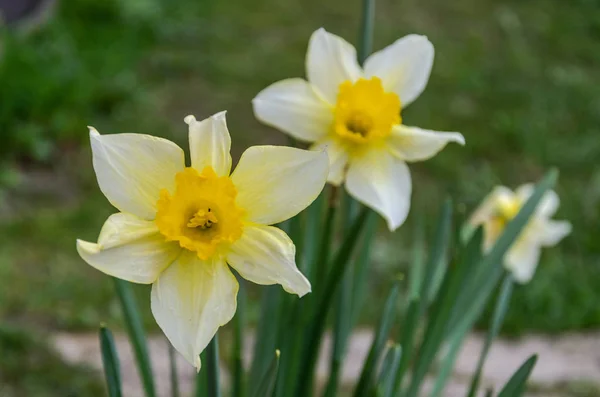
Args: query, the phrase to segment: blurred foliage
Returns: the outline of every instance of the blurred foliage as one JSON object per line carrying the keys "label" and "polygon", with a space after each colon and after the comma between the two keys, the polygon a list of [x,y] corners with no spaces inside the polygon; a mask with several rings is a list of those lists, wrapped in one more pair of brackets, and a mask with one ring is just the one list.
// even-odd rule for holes
{"label": "blurred foliage", "polygon": [[137,87],[136,74],[134,68],[144,50],[152,41],[153,36],[150,21],[153,13],[141,7],[139,0],[134,2],[77,0],[60,2],[55,16],[41,26],[27,31],[6,28],[1,37],[3,48],[0,63],[0,137],[2,141],[0,156],[3,161],[29,159],[36,161],[48,161],[61,146],[78,143],[87,136],[80,131],[99,114],[109,114],[122,103],[134,99]]}
{"label": "blurred foliage", "polygon": [[29,333],[24,329],[3,327],[0,330],[0,383],[0,396],[5,397],[33,396],[40,397],[52,397],[100,396],[104,394],[104,386],[99,381],[95,373],[88,368],[77,366],[71,366],[63,362],[45,343]]}
{"label": "blurred foliage", "polygon": [[[253,120],[250,101],[265,85],[284,78],[304,75],[304,58],[309,34],[321,26],[356,43],[360,1],[320,1],[258,0],[250,7],[240,0],[225,1],[157,0],[116,1],[73,0],[60,2],[53,19],[31,32],[3,31],[4,48],[0,65],[0,157],[3,165],[0,180],[10,181],[0,193],[7,211],[0,211],[0,275],[10,285],[0,290],[0,316],[71,329],[97,327],[98,321],[118,316],[110,281],[80,261],[74,249],[75,237],[94,240],[111,209],[95,184],[85,126],[91,123],[103,133],[133,131],[168,137],[186,147],[184,116],[193,112],[199,119],[226,108],[234,145],[234,159],[247,145],[288,142],[284,135]],[[394,236],[383,233],[376,246],[370,289],[377,292],[391,274],[408,268],[416,217],[421,216],[429,226],[444,195],[452,195],[465,217],[495,184],[517,185],[538,179],[545,170],[555,165],[562,171],[557,190],[563,201],[557,217],[572,220],[575,232],[558,247],[545,251],[533,282],[516,290],[504,327],[511,334],[533,329],[551,332],[600,326],[600,265],[600,101],[596,91],[600,77],[600,8],[591,0],[474,1],[380,0],[377,6],[375,49],[379,49],[408,33],[426,34],[436,47],[436,60],[426,93],[402,113],[405,124],[434,129],[462,131],[468,143],[465,147],[452,146],[430,161],[410,165],[413,173],[413,210],[407,223]],[[31,191],[40,181],[29,175],[42,164],[50,186],[45,192]],[[384,297],[373,293],[370,303],[381,304]],[[68,179],[64,184],[55,184],[58,174]],[[62,200],[62,196],[72,190],[73,200]],[[148,305],[141,305],[150,324]]]}

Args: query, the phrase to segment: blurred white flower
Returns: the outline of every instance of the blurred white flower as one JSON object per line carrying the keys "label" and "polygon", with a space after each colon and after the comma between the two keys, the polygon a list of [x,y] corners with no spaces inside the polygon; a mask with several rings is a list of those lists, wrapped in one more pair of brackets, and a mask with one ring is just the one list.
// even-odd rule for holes
{"label": "blurred white flower", "polygon": [[[544,196],[529,221],[505,256],[504,261],[505,268],[511,272],[515,280],[520,283],[526,283],[530,281],[538,264],[542,247],[553,246],[571,232],[571,224],[567,221],[557,221],[551,219],[559,207],[559,196],[553,191],[548,191]],[[523,205],[532,194],[534,189],[533,184],[526,184],[513,191],[503,186],[496,187],[485,199],[469,220],[470,224],[474,226],[484,225],[484,251],[489,251],[502,233],[505,227],[517,214]]]}
{"label": "blurred white flower", "polygon": [[254,113],[261,122],[277,128],[301,141],[314,142],[312,148],[326,148],[329,154],[330,164],[329,182],[335,185],[345,184],[346,189],[351,196],[381,214],[386,220],[390,230],[394,230],[404,222],[409,211],[411,191],[411,178],[406,162],[426,160],[434,156],[449,142],[464,144],[463,135],[455,132],[439,132],[406,126],[401,123],[400,112],[421,94],[429,78],[434,56],[434,48],[425,36],[408,35],[369,57],[362,68],[358,64],[354,47],[343,39],[320,28],[310,38],[306,60],[307,79],[293,78],[277,82],[260,92],[253,100]]}

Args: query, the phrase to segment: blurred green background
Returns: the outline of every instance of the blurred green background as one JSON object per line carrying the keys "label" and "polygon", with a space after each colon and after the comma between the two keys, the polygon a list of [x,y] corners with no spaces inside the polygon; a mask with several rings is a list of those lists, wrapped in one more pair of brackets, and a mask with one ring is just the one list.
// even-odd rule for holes
{"label": "blurred green background", "polygon": [[[358,36],[360,0],[256,0],[250,5],[245,1],[145,0],[73,0],[58,2],[43,15],[0,30],[0,327],[0,370],[0,379],[8,373],[15,395],[32,395],[25,376],[4,370],[40,346],[30,342],[13,343],[17,336],[13,328],[36,330],[33,338],[56,330],[95,331],[102,320],[118,328],[121,318],[110,280],[84,263],[75,252],[75,238],[95,240],[105,217],[114,212],[97,187],[91,164],[86,125],[94,125],[101,133],[136,132],[168,137],[187,149],[185,115],[194,114],[200,119],[227,108],[235,160],[247,146],[266,143],[287,144],[286,136],[257,122],[253,117],[250,100],[266,85],[287,77],[304,76],[304,58],[309,35],[321,26],[355,44]],[[386,290],[390,275],[406,270],[410,259],[416,221],[422,218],[430,231],[443,198],[451,195],[459,211],[466,216],[495,184],[514,186],[536,180],[551,166],[562,171],[557,191],[563,201],[557,217],[571,220],[575,231],[557,247],[545,251],[536,276],[529,285],[517,288],[503,331],[510,335],[528,332],[554,333],[600,326],[600,128],[600,9],[596,0],[454,0],[378,0],[374,49],[380,49],[407,33],[426,34],[436,47],[436,58],[427,91],[403,113],[404,123],[425,128],[463,132],[467,146],[450,146],[433,160],[410,165],[413,175],[413,209],[406,224],[390,237],[383,227],[373,260],[370,291]],[[95,384],[83,382],[66,388],[60,395],[93,393]],[[154,327],[146,299],[140,301],[149,327]],[[383,298],[375,294],[368,298],[376,305]],[[146,298],[148,291],[142,287],[136,292]],[[364,322],[373,319],[365,313]]]}

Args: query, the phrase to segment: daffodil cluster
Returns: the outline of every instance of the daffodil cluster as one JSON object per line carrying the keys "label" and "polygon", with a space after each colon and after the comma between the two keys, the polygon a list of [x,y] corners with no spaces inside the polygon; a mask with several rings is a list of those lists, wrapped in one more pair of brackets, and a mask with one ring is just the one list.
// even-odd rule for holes
{"label": "daffodil cluster", "polygon": [[[425,36],[410,35],[373,54],[360,67],[354,47],[339,37],[319,28],[310,38],[306,60],[307,79],[293,78],[277,82],[261,91],[252,102],[256,117],[264,123],[279,129],[300,141],[311,143],[308,150],[288,147],[256,146],[246,149],[232,173],[231,142],[224,111],[199,122],[192,115],[185,118],[189,131],[190,166],[186,166],[183,149],[168,140],[141,134],[117,134],[101,135],[90,127],[93,164],[100,189],[118,212],[110,216],[102,228],[96,243],[77,240],[77,251],[88,264],[109,275],[135,283],[152,284],[151,307],[156,321],[175,348],[199,370],[200,354],[221,327],[233,318],[237,304],[238,282],[231,269],[247,280],[262,285],[279,284],[288,292],[302,296],[311,291],[311,284],[297,268],[294,242],[281,230],[272,226],[296,215],[317,198],[327,181],[335,186],[343,185],[351,197],[380,214],[392,231],[402,225],[409,213],[412,185],[407,163],[430,159],[452,141],[462,145],[466,142],[459,132],[440,132],[404,125],[401,112],[422,93],[428,81],[434,58],[434,47]],[[532,277],[542,246],[553,245],[570,232],[570,224],[549,219],[558,207],[558,197],[551,191],[505,259],[505,264],[519,282],[526,282]],[[507,223],[515,216],[533,190],[527,184],[513,192],[503,187],[496,188],[472,217],[471,224],[485,226],[485,250],[491,248]]]}

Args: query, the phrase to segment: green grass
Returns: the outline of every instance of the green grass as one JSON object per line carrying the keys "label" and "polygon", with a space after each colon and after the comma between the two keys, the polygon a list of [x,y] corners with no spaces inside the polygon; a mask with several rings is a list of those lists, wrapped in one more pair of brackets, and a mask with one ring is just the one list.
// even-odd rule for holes
{"label": "green grass", "polygon": [[0,379],[0,396],[5,397],[34,396],[39,397],[54,397],[99,396],[106,393],[98,375],[89,368],[72,366],[65,363],[37,336],[30,334],[28,330],[11,327],[0,327]]}
{"label": "green grass", "polygon": [[[0,124],[4,179],[8,181],[1,193],[10,210],[0,217],[0,317],[54,329],[95,329],[101,320],[119,325],[119,312],[109,280],[79,260],[74,248],[77,237],[94,241],[106,216],[112,212],[94,182],[85,126],[91,123],[102,133],[133,131],[168,137],[186,148],[186,127],[182,118],[193,112],[199,119],[226,108],[234,143],[234,159],[249,145],[287,142],[285,135],[259,124],[252,116],[250,100],[262,87],[283,78],[304,75],[304,58],[309,35],[320,25],[356,43],[360,8],[359,0],[306,1],[258,0],[250,7],[240,0],[217,2],[139,0],[124,2],[63,1],[55,19],[32,34],[7,38],[0,70]],[[558,216],[572,221],[575,231],[560,246],[546,251],[532,284],[516,289],[506,321],[506,331],[515,333],[532,330],[551,332],[600,326],[600,310],[594,303],[600,299],[600,171],[600,103],[596,94],[600,75],[600,11],[593,1],[477,1],[378,1],[375,40],[376,50],[411,32],[426,34],[436,47],[436,61],[427,91],[403,113],[404,123],[433,129],[462,131],[468,146],[451,146],[430,162],[413,164],[413,211],[404,227],[391,238],[383,231],[371,275],[373,289],[385,282],[390,274],[407,269],[416,213],[422,214],[430,226],[444,197],[450,194],[463,212],[470,212],[493,186],[500,183],[513,186],[538,179],[550,166],[562,170],[558,190],[563,201]],[[39,190],[27,176],[41,169],[51,188]],[[140,304],[150,325],[146,299]],[[139,288],[140,296],[147,297],[147,288]],[[58,189],[52,181],[66,179]]]}

